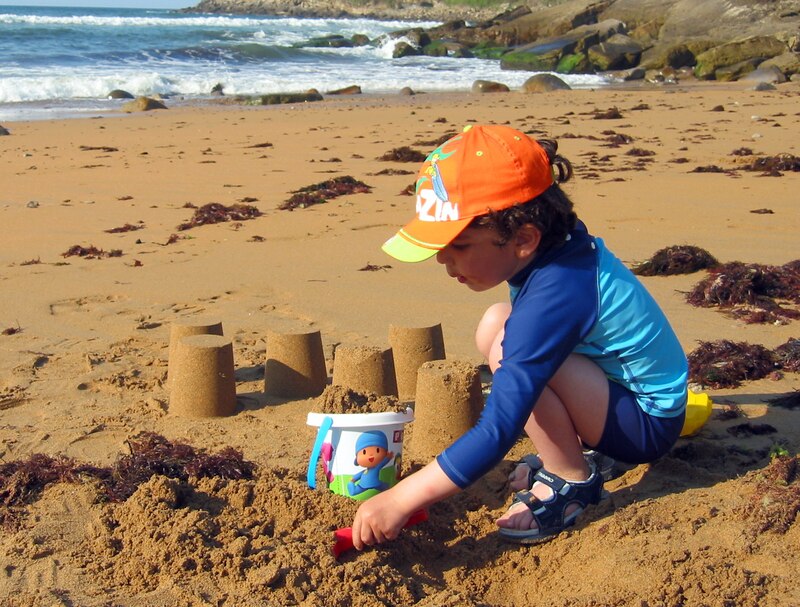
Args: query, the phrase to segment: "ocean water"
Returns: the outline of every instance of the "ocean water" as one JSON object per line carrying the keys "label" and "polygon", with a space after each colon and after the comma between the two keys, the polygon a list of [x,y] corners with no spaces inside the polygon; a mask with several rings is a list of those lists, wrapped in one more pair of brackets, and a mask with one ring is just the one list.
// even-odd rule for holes
{"label": "ocean water", "polygon": [[[135,95],[161,94],[183,104],[209,97],[211,89],[219,82],[227,95],[300,92],[314,87],[322,92],[359,84],[365,94],[393,93],[408,85],[417,92],[468,91],[476,78],[502,82],[515,89],[532,73],[501,70],[497,60],[415,57],[392,59],[396,39],[357,48],[335,49],[302,47],[308,39],[334,34],[344,35],[363,34],[374,40],[384,34],[412,27],[433,27],[437,22],[409,22],[362,19],[314,19],[186,14],[165,10],[0,6],[0,121],[72,117],[114,110],[123,102],[106,98],[110,90],[123,89]],[[564,79],[578,89],[604,85],[602,76],[569,76]]]}

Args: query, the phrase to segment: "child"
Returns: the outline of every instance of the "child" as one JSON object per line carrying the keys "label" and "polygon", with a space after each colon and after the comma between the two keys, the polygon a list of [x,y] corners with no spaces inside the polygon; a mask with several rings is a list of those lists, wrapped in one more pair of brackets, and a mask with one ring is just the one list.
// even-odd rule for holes
{"label": "child", "polygon": [[486,291],[507,280],[511,293],[511,304],[496,304],[488,309],[476,330],[476,343],[494,372],[492,389],[478,423],[428,465],[360,505],[353,522],[353,538],[356,549],[395,538],[411,514],[464,489],[503,460],[523,428],[537,449],[540,461],[518,467],[510,478],[512,487],[523,488],[508,511],[497,522],[501,536],[515,542],[532,543],[551,538],[573,523],[584,507],[600,501],[604,481],[592,458],[584,457],[583,446],[622,461],[636,464],[651,461],[666,453],[676,441],[683,425],[687,391],[687,360],[665,316],[638,280],[576,217],[569,199],[557,184],[572,177],[571,164],[556,154],[555,141],[538,142],[507,126],[471,126],[430,153],[417,179],[416,218],[385,243],[382,249],[400,261],[419,262],[434,256],[452,278],[474,291]]}

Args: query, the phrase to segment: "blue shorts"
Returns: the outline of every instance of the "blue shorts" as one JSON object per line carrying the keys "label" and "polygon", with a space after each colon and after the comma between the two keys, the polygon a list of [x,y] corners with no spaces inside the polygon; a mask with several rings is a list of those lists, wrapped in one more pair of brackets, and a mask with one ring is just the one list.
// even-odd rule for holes
{"label": "blue shorts", "polygon": [[667,418],[649,415],[639,406],[633,393],[614,381],[609,381],[609,398],[608,415],[601,438],[598,444],[592,448],[621,462],[635,464],[650,462],[662,456],[670,450],[678,439],[684,423],[685,413],[675,417]]}

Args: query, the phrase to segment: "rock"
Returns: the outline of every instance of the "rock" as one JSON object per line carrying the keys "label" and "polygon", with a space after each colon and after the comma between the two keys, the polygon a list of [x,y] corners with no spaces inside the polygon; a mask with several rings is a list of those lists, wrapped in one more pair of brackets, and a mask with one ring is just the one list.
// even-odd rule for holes
{"label": "rock", "polygon": [[121,108],[124,111],[129,113],[134,112],[149,111],[159,109],[168,109],[162,102],[152,98],[144,96],[140,96],[133,100],[124,104]]}
{"label": "rock", "polygon": [[696,62],[694,53],[685,42],[679,42],[652,46],[643,52],[640,62],[641,67],[648,69],[656,69],[667,67],[678,68],[688,66],[694,66]]}
{"label": "rock", "polygon": [[353,44],[353,46],[359,47],[363,46],[367,46],[370,42],[369,36],[362,34],[355,34],[351,37],[351,41]]}
{"label": "rock", "polygon": [[404,41],[399,41],[396,45],[393,51],[392,56],[394,58],[401,58],[409,56],[418,56],[423,52],[418,48],[409,43]]}
{"label": "rock", "polygon": [[557,90],[571,90],[570,86],[560,78],[551,74],[536,74],[525,81],[522,87],[523,93],[536,93],[547,92]]}
{"label": "rock", "polygon": [[298,43],[294,46],[300,47],[321,48],[349,48],[354,46],[353,41],[341,35],[335,34],[312,38],[302,43]]}
{"label": "rock", "polygon": [[223,86],[221,83],[217,83],[211,90],[211,95],[218,96],[224,96]]}
{"label": "rock", "polygon": [[350,85],[350,86],[326,92],[327,95],[354,95],[361,94],[362,90],[360,86],[356,85]]}
{"label": "rock", "polygon": [[625,29],[621,22],[614,20],[608,20],[597,24],[580,26],[562,35],[543,39],[517,48],[501,57],[501,68],[513,70],[544,71],[552,71],[556,69],[562,59],[570,55],[585,54],[588,49],[612,37]]}
{"label": "rock", "polygon": [[748,59],[735,64],[717,69],[714,74],[714,78],[719,81],[733,81],[738,80],[747,74],[755,70],[762,60],[757,58],[755,59]]}
{"label": "rock", "polygon": [[253,102],[257,105],[270,105],[296,103],[302,103],[320,101],[324,98],[316,91],[310,91],[305,93],[285,93],[269,94],[258,97]]}
{"label": "rock", "polygon": [[423,54],[427,56],[434,56],[441,57],[445,56],[457,58],[471,58],[475,56],[467,46],[459,42],[442,40],[436,40],[426,45],[421,49]]}
{"label": "rock", "polygon": [[766,82],[759,82],[752,90],[759,91],[773,91],[777,89],[773,84]]}
{"label": "rock", "polygon": [[800,55],[795,52],[788,52],[767,60],[760,64],[758,68],[776,67],[785,75],[789,77],[794,74],[800,73]]}
{"label": "rock", "polygon": [[787,49],[786,45],[772,36],[757,36],[716,46],[696,56],[697,63],[695,69],[696,76],[701,79],[712,79],[719,69],[737,64],[750,59],[756,59],[760,62],[785,53]]}
{"label": "rock", "polygon": [[763,63],[761,63],[758,68],[746,74],[739,79],[743,81],[755,83],[763,82],[773,84],[783,83],[787,81],[786,75],[775,65],[770,65],[765,67]]}
{"label": "rock", "polygon": [[637,67],[619,71],[610,72],[609,75],[620,80],[627,82],[641,80],[645,78],[646,74],[646,70],[642,67]]}
{"label": "rock", "polygon": [[400,89],[399,94],[403,96],[411,96],[415,95],[415,93],[412,88],[408,87],[402,87],[404,88]]}
{"label": "rock", "polygon": [[5,128],[1,125],[0,126],[0,136],[6,136],[10,135],[10,132]]}
{"label": "rock", "polygon": [[108,93],[107,98],[112,99],[133,99],[134,95],[124,90],[118,89],[114,89]]}
{"label": "rock", "polygon": [[589,48],[587,54],[592,65],[599,71],[617,70],[631,68],[638,65],[643,49],[641,45],[630,37],[620,34],[616,34],[602,42]]}
{"label": "rock", "polygon": [[504,84],[485,80],[475,80],[472,85],[472,92],[477,93],[488,93],[509,92],[510,90],[508,86]]}
{"label": "rock", "polygon": [[587,55],[583,53],[574,53],[574,54],[563,56],[559,61],[555,69],[556,72],[564,74],[587,74],[595,72],[594,66],[591,63]]}

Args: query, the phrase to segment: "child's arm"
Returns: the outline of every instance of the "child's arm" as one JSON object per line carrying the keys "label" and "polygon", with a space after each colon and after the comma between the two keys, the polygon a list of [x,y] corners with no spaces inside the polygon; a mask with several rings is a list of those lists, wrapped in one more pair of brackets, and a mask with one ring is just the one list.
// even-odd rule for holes
{"label": "child's arm", "polygon": [[421,470],[405,478],[393,487],[366,500],[358,509],[353,524],[353,544],[359,551],[366,546],[396,538],[411,514],[458,492],[460,488],[448,478],[437,462],[433,461]]}

